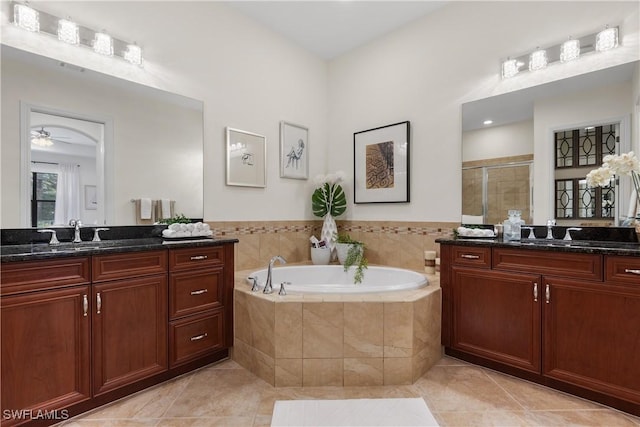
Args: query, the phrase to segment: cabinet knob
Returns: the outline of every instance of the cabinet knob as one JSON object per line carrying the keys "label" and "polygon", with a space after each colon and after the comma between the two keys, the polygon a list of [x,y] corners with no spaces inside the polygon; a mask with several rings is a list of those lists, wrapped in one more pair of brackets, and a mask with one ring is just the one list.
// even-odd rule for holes
{"label": "cabinet knob", "polygon": [[640,269],[625,269],[624,272],[627,273],[636,275],[640,275]]}
{"label": "cabinet knob", "polygon": [[101,307],[102,303],[101,301],[101,297],[100,293],[97,293],[96,295],[97,313],[98,314],[102,313],[101,312]]}
{"label": "cabinet knob", "polygon": [[190,293],[192,296],[199,295],[209,292],[208,291],[207,289],[199,289],[201,290],[191,291]]}
{"label": "cabinet knob", "polygon": [[545,299],[547,304],[551,303],[550,302],[550,286],[551,285],[547,284],[545,290]]}
{"label": "cabinet knob", "polygon": [[205,255],[198,255],[196,256],[192,256],[191,255],[190,260],[194,261],[199,260],[206,260],[208,257]]}
{"label": "cabinet knob", "polygon": [[534,283],[533,292],[534,298],[534,302],[537,302],[538,300],[538,283]]}
{"label": "cabinet knob", "polygon": [[86,317],[88,316],[88,297],[85,293],[83,296],[83,316]]}
{"label": "cabinet knob", "polygon": [[477,259],[481,258],[477,255],[463,254],[462,253],[461,258],[470,259]]}

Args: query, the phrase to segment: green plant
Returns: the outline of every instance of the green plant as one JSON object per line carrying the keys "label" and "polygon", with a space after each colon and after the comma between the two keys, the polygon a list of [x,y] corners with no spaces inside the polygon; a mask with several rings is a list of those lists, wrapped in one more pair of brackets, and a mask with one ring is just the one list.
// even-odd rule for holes
{"label": "green plant", "polygon": [[181,213],[171,218],[164,219],[160,219],[158,223],[164,224],[168,224],[168,225],[176,223],[189,223],[192,221],[191,220]]}
{"label": "green plant", "polygon": [[340,175],[327,175],[327,177],[318,177],[317,182],[318,186],[312,195],[312,209],[315,216],[323,217],[329,214],[334,217],[336,217],[344,213],[347,207],[346,196],[340,183],[341,179]]}
{"label": "green plant", "polygon": [[336,243],[350,244],[343,266],[345,273],[352,266],[356,267],[354,275],[354,283],[358,284],[362,282],[364,275],[364,270],[368,268],[368,260],[364,255],[365,243],[352,239],[347,233],[339,233],[336,240]]}

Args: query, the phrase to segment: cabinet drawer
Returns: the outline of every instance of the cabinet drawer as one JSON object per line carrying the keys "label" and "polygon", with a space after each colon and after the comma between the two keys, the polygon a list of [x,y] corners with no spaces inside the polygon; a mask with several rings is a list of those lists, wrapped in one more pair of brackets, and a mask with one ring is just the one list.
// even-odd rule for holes
{"label": "cabinet drawer", "polygon": [[195,268],[200,268],[220,265],[224,263],[224,248],[221,246],[216,246],[214,247],[201,247],[178,249],[173,249],[169,251],[169,265],[170,271],[174,271],[191,270]]}
{"label": "cabinet drawer", "polygon": [[163,273],[167,271],[167,250],[157,250],[155,251],[132,252],[119,254],[93,256],[92,265],[92,276],[94,282],[110,280]]}
{"label": "cabinet drawer", "polygon": [[640,257],[614,256],[605,256],[605,280],[608,282],[620,284],[636,285],[640,290]]}
{"label": "cabinet drawer", "polygon": [[529,250],[502,248],[494,248],[492,256],[493,268],[501,270],[536,273],[542,275],[552,275],[558,277],[578,278],[599,281],[603,281],[603,269],[602,256],[598,254],[590,254],[535,250]]}
{"label": "cabinet drawer", "polygon": [[466,246],[454,246],[452,252],[452,261],[454,265],[462,265],[486,268],[491,268],[491,248]]}
{"label": "cabinet drawer", "polygon": [[198,270],[194,272],[173,273],[170,275],[169,300],[169,313],[171,319],[218,307],[222,305],[222,295],[224,279],[222,266],[205,270]]}
{"label": "cabinet drawer", "polygon": [[2,295],[8,295],[26,291],[50,289],[57,288],[63,286],[86,284],[90,283],[90,266],[88,257],[69,257],[69,258],[50,260],[42,260],[21,262],[3,263],[0,281],[0,286]]}
{"label": "cabinet drawer", "polygon": [[207,312],[201,315],[188,317],[180,320],[174,321],[170,323],[170,366],[173,367],[205,355],[223,347],[223,309]]}

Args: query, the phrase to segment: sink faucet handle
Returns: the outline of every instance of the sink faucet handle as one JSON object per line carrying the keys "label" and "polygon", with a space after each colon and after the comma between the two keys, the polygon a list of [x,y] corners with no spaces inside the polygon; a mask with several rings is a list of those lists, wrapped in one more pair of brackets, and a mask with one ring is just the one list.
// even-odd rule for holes
{"label": "sink faucet handle", "polygon": [[250,276],[247,278],[253,282],[251,290],[253,292],[255,292],[259,290],[259,287],[257,277],[251,276]]}
{"label": "sink faucet handle", "polygon": [[582,229],[583,228],[575,227],[570,227],[566,229],[566,233],[563,240],[572,240],[572,238],[570,232],[571,231],[581,231]]}
{"label": "sink faucet handle", "polygon": [[40,230],[36,230],[40,233],[50,232],[51,233],[51,237],[49,243],[49,245],[55,245],[59,244],[59,240],[57,238],[56,234],[56,230],[50,229],[42,229]]}
{"label": "sink faucet handle", "polygon": [[292,283],[290,282],[281,282],[280,286],[279,295],[283,296],[287,295],[286,288],[285,290],[285,285],[289,286]]}
{"label": "sink faucet handle", "polygon": [[527,238],[530,239],[534,239],[536,238],[534,230],[534,227],[530,226],[522,226],[521,229],[527,229],[529,230],[529,234]]}
{"label": "sink faucet handle", "polygon": [[95,242],[100,242],[101,240],[99,233],[101,231],[107,231],[111,229],[107,228],[103,228],[99,227],[94,229],[94,235],[92,241]]}

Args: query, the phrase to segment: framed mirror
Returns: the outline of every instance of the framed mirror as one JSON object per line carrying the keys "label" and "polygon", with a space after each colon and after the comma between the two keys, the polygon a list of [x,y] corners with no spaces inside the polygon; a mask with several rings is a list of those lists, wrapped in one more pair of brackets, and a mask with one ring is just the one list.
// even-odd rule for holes
{"label": "framed mirror", "polygon": [[266,187],[266,136],[227,127],[226,130],[226,154],[227,158],[226,167],[226,184],[233,186],[258,187]]}
{"label": "framed mirror", "polygon": [[[80,218],[85,225],[136,225],[135,199],[150,198],[154,200],[167,199],[175,201],[175,212],[191,218],[203,218],[203,105],[200,101],[81,68],[3,45],[1,49],[2,109],[2,228],[31,227],[32,178],[31,161],[59,163],[59,154],[51,153],[45,148],[33,151],[30,139],[37,131],[46,132],[60,140],[84,133],[92,133],[77,124],[83,122],[102,124],[102,138],[94,137],[96,178],[83,177],[80,190]],[[96,185],[96,210],[84,209],[84,185]],[[46,114],[46,120],[41,121],[36,114]]]}
{"label": "framed mirror", "polygon": [[[520,209],[527,224],[544,224],[549,219],[557,218],[556,201],[556,180],[565,178],[555,166],[555,133],[566,130],[613,124],[617,125],[618,153],[631,150],[631,116],[633,112],[632,79],[638,72],[639,65],[637,61],[463,104],[462,109],[462,174],[463,180],[462,223],[498,223],[505,219],[509,209]],[[586,224],[584,219],[558,219],[558,225],[617,225],[627,213],[631,191],[630,183],[624,176],[617,185],[616,194],[615,213],[609,220]],[[583,170],[583,176],[598,165]]]}

